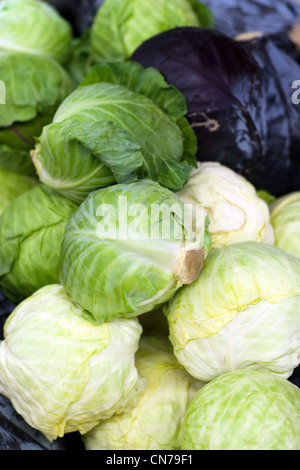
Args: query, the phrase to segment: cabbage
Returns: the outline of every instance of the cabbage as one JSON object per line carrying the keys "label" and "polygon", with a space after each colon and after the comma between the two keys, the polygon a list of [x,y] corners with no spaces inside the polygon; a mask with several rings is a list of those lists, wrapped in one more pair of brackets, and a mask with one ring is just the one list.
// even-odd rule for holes
{"label": "cabbage", "polygon": [[141,327],[137,320],[117,320],[97,326],[83,318],[83,311],[65,292],[59,284],[50,286],[45,286],[18,305],[8,318],[4,327],[4,339],[0,344],[0,393],[10,399],[15,409],[31,427],[40,431],[51,441],[68,433],[78,431],[83,434],[93,428],[100,420],[109,418],[116,412],[120,412],[135,404],[138,391],[138,373],[133,360],[141,334]]}
{"label": "cabbage", "polygon": [[0,76],[6,87],[6,103],[3,107],[3,111],[0,115],[0,164],[21,173],[32,175],[36,174],[29,152],[35,145],[35,137],[41,134],[43,126],[51,122],[56,109],[63,100],[74,88],[73,82],[67,71],[56,61],[48,57],[18,52],[0,52]]}
{"label": "cabbage", "polygon": [[46,186],[39,184],[16,198],[5,210],[0,219],[0,285],[7,297],[15,301],[19,301],[30,295],[42,286],[59,282],[59,269],[61,245],[66,224],[68,219],[78,206],[74,203]]}
{"label": "cabbage", "polygon": [[167,317],[170,330],[170,338],[177,358],[190,374],[204,382],[208,382],[226,373],[239,369],[257,369],[266,370],[288,379],[300,362],[300,260],[272,245],[256,242],[241,242],[210,250],[198,279],[189,286],[182,287],[164,308],[164,312]]}
{"label": "cabbage", "polygon": [[168,341],[159,337],[145,337],[141,339],[139,349],[136,355],[136,366],[144,383],[143,392],[134,407],[126,412],[101,422],[83,437],[86,450],[179,450],[181,446],[183,420],[190,401],[204,384],[192,378],[177,361],[172,352],[172,347]]}
{"label": "cabbage", "polygon": [[215,28],[229,36],[233,36],[247,32],[260,31],[270,34],[286,32],[298,21],[300,21],[300,6],[298,0],[270,0],[264,0],[246,1],[242,2],[239,0],[205,0],[205,4],[210,8],[215,18]]}
{"label": "cabbage", "polygon": [[273,201],[270,206],[271,218],[271,222],[274,229],[275,241],[275,245],[296,257],[300,258],[300,192],[293,192]]}
{"label": "cabbage", "polygon": [[298,124],[300,117],[300,106],[294,105],[292,97],[293,91],[292,87],[293,81],[298,79],[300,75],[300,64],[283,49],[279,47],[273,38],[260,34],[248,35],[242,35],[236,38],[246,51],[251,54],[259,66],[262,72],[265,94],[265,112],[264,117],[267,127],[267,138],[265,151],[257,163],[250,167],[246,177],[258,189],[264,189],[279,197],[285,194],[299,189],[300,175],[300,159],[299,155],[300,139],[300,132]]}
{"label": "cabbage", "polygon": [[185,99],[175,88],[167,84],[163,77],[154,69],[145,69],[139,65],[131,62],[95,66],[77,89],[65,99],[58,109],[51,124],[44,127],[35,149],[32,153],[32,158],[40,180],[80,204],[94,190],[114,184],[132,181],[138,178],[148,177],[173,190],[179,190],[187,180],[192,169],[195,165],[196,141],[195,135],[185,119],[186,107]]}
{"label": "cabbage", "polygon": [[270,215],[268,205],[257,196],[255,188],[243,177],[227,167],[217,162],[207,162],[203,163],[198,163],[198,168],[193,170],[188,181],[182,189],[177,195],[184,203],[193,205],[202,204],[209,217],[210,222],[209,229],[212,241],[212,248],[220,247],[230,243],[246,241],[254,241],[274,244],[274,235],[272,226],[270,222]]}
{"label": "cabbage", "polygon": [[268,372],[260,371],[239,370],[224,375],[205,385],[198,393],[191,402],[185,417],[183,429],[183,450],[300,450],[300,391],[298,387],[286,380]]}
{"label": "cabbage", "polygon": [[40,135],[43,126],[51,122],[56,109],[61,102],[74,88],[74,83],[69,74],[62,65],[67,61],[71,50],[72,32],[71,25],[51,6],[45,2],[34,0],[1,0],[0,5],[0,77],[5,86],[6,103],[5,110],[0,116],[0,164],[19,172],[34,175],[35,171],[28,152],[35,146],[35,137]]}
{"label": "cabbage", "polygon": [[1,26],[0,37],[0,50],[33,54],[52,58],[60,62],[65,62],[69,55],[72,38],[72,29],[70,24],[59,14],[57,10],[47,3],[43,1],[33,0],[1,0],[0,5],[0,22]]}
{"label": "cabbage", "polygon": [[213,17],[211,13],[205,5],[194,0],[173,0],[170,2],[163,0],[156,0],[154,5],[152,0],[105,0],[98,10],[91,27],[91,43],[94,55],[101,61],[110,60],[124,60],[129,58],[136,48],[146,40],[159,33],[170,29],[177,26],[213,26]]}
{"label": "cabbage", "polygon": [[186,98],[188,111],[186,116],[197,136],[198,147],[197,154],[198,161],[218,161],[242,175],[259,190],[266,190],[278,197],[286,193],[299,190],[300,172],[300,160],[299,156],[300,138],[299,122],[300,114],[300,107],[293,103],[291,85],[300,77],[300,65],[284,51],[284,47],[278,47],[275,40],[271,37],[260,34],[247,35],[237,38],[224,35],[220,30],[195,27],[178,27],[159,34],[147,40],[129,58],[146,67],[155,67],[169,83],[176,87]]}
{"label": "cabbage", "polygon": [[[266,144],[265,101],[262,73],[253,57],[238,42],[214,29],[191,27],[177,27],[157,35],[144,42],[132,55],[131,59],[146,67],[154,67],[164,76],[167,81],[181,91],[187,102],[187,118],[197,137],[197,160],[201,162],[206,161],[218,161],[246,177],[250,168],[261,165],[261,159]],[[265,187],[256,189],[269,189]]]}
{"label": "cabbage", "polygon": [[20,195],[32,188],[38,184],[38,179],[24,175],[19,174],[7,168],[0,166],[0,185],[1,189],[0,196],[0,216],[6,208],[10,203]]}
{"label": "cabbage", "polygon": [[181,286],[193,282],[201,270],[204,258],[210,246],[210,239],[207,233],[204,214],[202,220],[202,233],[194,233],[189,212],[184,210],[184,205],[178,199],[174,193],[155,182],[147,179],[128,184],[118,184],[93,192],[80,206],[68,221],[62,243],[60,270],[60,281],[70,296],[90,313],[90,320],[99,323],[121,317],[130,318],[155,310],[172,297]]}

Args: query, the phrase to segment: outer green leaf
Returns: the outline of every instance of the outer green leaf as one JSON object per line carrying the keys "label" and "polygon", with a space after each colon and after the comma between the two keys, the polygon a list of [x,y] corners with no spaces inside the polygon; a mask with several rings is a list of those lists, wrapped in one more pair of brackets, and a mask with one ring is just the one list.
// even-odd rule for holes
{"label": "outer green leaf", "polygon": [[24,175],[31,177],[36,177],[36,171],[32,162],[29,151],[12,149],[6,145],[0,145],[0,165],[6,168],[19,174]]}
{"label": "outer green leaf", "polygon": [[181,445],[183,420],[190,401],[204,384],[192,378],[177,361],[173,354],[171,345],[167,340],[159,337],[142,337],[136,356],[136,365],[143,383],[144,389],[136,405],[125,413],[113,417],[100,423],[83,437],[86,450],[181,450]]}
{"label": "outer green leaf", "polygon": [[119,317],[130,318],[155,309],[169,299],[182,285],[193,281],[201,269],[204,255],[201,240],[193,240],[191,227],[185,217],[183,205],[171,191],[150,180],[144,180],[129,184],[119,184],[98,190],[89,196],[69,220],[63,240],[60,273],[60,281],[70,296],[91,313],[90,319],[99,323]]}
{"label": "outer green leaf", "polygon": [[190,2],[198,17],[201,26],[212,28],[215,26],[215,20],[214,15],[210,9],[203,3],[202,3],[198,0],[190,0]]}
{"label": "outer green leaf", "polygon": [[24,53],[35,54],[53,58],[63,63],[69,55],[72,37],[72,32],[71,25],[60,15],[56,9],[44,1],[30,0],[2,0],[0,3],[0,22],[1,26],[0,35],[0,50],[17,51]]}
{"label": "outer green leaf", "polygon": [[7,127],[0,128],[0,161],[1,165],[18,173],[36,177],[36,171],[30,156],[30,151],[35,145],[34,137],[40,135],[44,126],[51,122],[53,115],[39,115],[27,122],[16,122]]}
{"label": "outer green leaf", "polygon": [[298,387],[286,380],[267,372],[239,370],[219,377],[203,387],[194,398],[190,404],[184,421],[182,450],[296,450],[300,450],[300,391]]}
{"label": "outer green leaf", "polygon": [[0,118],[0,127],[6,127],[11,125],[15,122],[27,122],[33,119],[38,115],[53,115],[61,101],[73,90],[74,86],[72,81],[69,75],[63,67],[54,60],[40,56],[14,52],[6,52],[0,54],[0,75],[6,86],[6,97],[5,112],[1,113]]}
{"label": "outer green leaf", "polygon": [[65,66],[72,78],[75,84],[79,85],[89,72],[91,67],[95,65],[91,50],[90,39],[90,32],[91,31],[87,30],[80,36],[73,39],[71,45],[71,51],[70,56]]}
{"label": "outer green leaf", "polygon": [[271,194],[267,191],[263,190],[257,190],[257,195],[268,204],[270,204],[275,201],[276,197]]}
{"label": "outer green leaf", "polygon": [[[164,172],[164,166],[169,165],[178,176],[177,179],[170,175],[170,181],[166,186],[171,188],[175,188],[182,185],[181,180],[185,181],[188,177],[192,167],[196,166],[195,157],[197,150],[197,139],[195,133],[189,124],[185,116],[187,112],[187,107],[185,98],[179,90],[167,83],[163,76],[155,69],[151,67],[145,69],[140,64],[130,61],[123,62],[109,62],[92,67],[87,75],[80,85],[80,87],[102,82],[125,86],[132,91],[145,96],[150,99],[165,112],[174,118],[182,133],[184,148],[181,161],[185,162],[180,166],[170,161],[166,162],[162,162],[162,167],[159,174],[163,176],[159,181],[163,184]],[[148,175],[156,180],[158,176],[153,176],[150,172]],[[157,162],[153,162],[153,168],[157,166]],[[156,156],[152,156],[153,160],[157,160]]]}
{"label": "outer green leaf", "polygon": [[[122,181],[126,172],[125,163],[128,167],[127,173],[140,177],[149,177],[167,187],[173,190],[180,189],[188,177],[193,166],[183,160],[186,152],[185,135],[177,124],[174,118],[159,108],[152,100],[140,94],[133,92],[124,86],[101,82],[79,88],[63,101],[54,117],[54,123],[61,123],[69,119],[75,120],[81,123],[83,129],[90,127],[93,134],[94,148],[99,148],[94,156],[86,147],[86,142],[70,153],[66,139],[75,142],[66,135],[55,140],[55,147],[50,148],[47,141],[48,130],[45,128],[33,157],[36,168],[41,180],[67,194],[72,185],[68,197],[73,197],[74,191],[82,194],[82,202],[92,189],[97,189],[104,184],[96,179],[103,174],[97,174],[97,167],[100,161],[106,164],[114,174],[116,178],[116,182],[120,181],[120,169]],[[123,137],[119,141],[115,154],[123,157],[118,164],[116,158],[107,157],[102,149],[102,126],[107,126],[110,121]],[[76,182],[75,168],[80,171],[80,176]],[[87,147],[91,148],[91,140]],[[88,171],[84,174],[86,166]],[[60,155],[59,159],[54,155]]]}
{"label": "outer green leaf", "polygon": [[0,185],[1,189],[0,196],[0,215],[13,200],[26,191],[32,188],[38,184],[38,180],[35,178],[28,177],[17,173],[9,169],[0,166]]}
{"label": "outer green leaf", "polygon": [[182,136],[180,130],[172,119],[167,115],[151,100],[137,93],[132,92],[126,87],[105,83],[99,83],[89,86],[79,88],[73,92],[70,96],[65,99],[58,109],[54,117],[54,122],[60,122],[70,117],[80,120],[82,122],[91,122],[112,121],[129,132],[140,145],[144,154],[153,154],[164,155],[170,159],[180,161],[182,153]]}
{"label": "outer green leaf", "polygon": [[[140,147],[125,130],[121,129],[112,122],[87,123],[69,118],[61,122],[54,123],[44,128],[35,152],[33,152],[33,160],[41,181],[50,186],[79,204],[89,193],[98,188],[107,186],[116,182],[121,182],[132,178],[136,179],[135,172],[143,163]],[[66,158],[64,163],[60,160],[63,152]],[[49,162],[51,162],[51,172],[49,175]]]}
{"label": "outer green leaf", "polygon": [[120,320],[96,326],[83,318],[83,311],[65,292],[61,285],[55,285],[44,287],[18,305],[8,318],[4,326],[4,340],[0,344],[0,393],[10,399],[15,409],[31,427],[39,430],[51,441],[68,433],[78,431],[84,434],[98,424],[100,420],[109,418],[116,412],[121,412],[135,404],[138,391],[138,375],[134,359],[141,333],[141,327],[137,320]]}
{"label": "outer green leaf", "polygon": [[30,295],[44,285],[57,283],[62,239],[67,221],[71,214],[77,209],[77,205],[61,195],[43,185],[39,185],[22,194],[7,207],[0,218],[0,284],[6,295],[14,301],[18,301]]}
{"label": "outer green leaf", "polygon": [[43,126],[50,123],[57,108],[66,96],[73,91],[74,86],[70,77],[61,65],[52,59],[39,56],[17,53],[0,53],[0,77],[6,84],[6,104],[1,106],[2,112],[0,116],[0,164],[22,173],[34,174],[34,168],[31,161],[29,151],[34,148],[35,142],[34,138],[40,135]]}
{"label": "outer green leaf", "polygon": [[150,99],[162,109],[175,118],[178,119],[186,115],[187,111],[186,101],[181,92],[171,85],[167,83],[163,76],[156,69],[151,67],[146,68],[135,62],[129,60],[124,62],[110,62],[93,66],[87,75],[81,83],[80,87],[103,82],[124,86],[134,92],[145,96]]}
{"label": "outer green leaf", "polygon": [[121,60],[128,59],[138,46],[151,37],[164,31],[180,26],[211,26],[213,20],[204,6],[198,5],[194,1],[184,0],[172,0],[172,2],[167,2],[164,0],[156,0],[155,4],[150,0],[107,0],[100,6],[91,29],[91,42],[94,53],[97,58],[103,60]]}
{"label": "outer green leaf", "polygon": [[175,189],[181,187],[184,181],[187,181],[191,172],[191,165],[185,162],[179,162],[166,158],[152,154],[152,155],[149,154],[147,158],[146,167],[144,166],[140,172],[138,172],[140,176],[144,177],[146,176],[166,187],[171,189]]}
{"label": "outer green leaf", "polygon": [[[196,159],[195,156],[197,152],[197,138],[195,133],[188,121],[185,117],[182,117],[177,120],[177,124],[180,128],[182,133],[183,141],[183,147],[182,161],[190,166],[192,171],[192,169],[197,167]],[[191,170],[188,175],[191,176]],[[188,177],[185,181],[186,182],[188,181]]]}

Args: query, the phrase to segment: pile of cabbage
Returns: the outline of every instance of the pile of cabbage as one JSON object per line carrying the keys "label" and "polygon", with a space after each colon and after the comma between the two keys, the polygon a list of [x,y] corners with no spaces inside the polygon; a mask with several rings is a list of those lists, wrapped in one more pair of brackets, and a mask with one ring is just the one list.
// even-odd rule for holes
{"label": "pile of cabbage", "polygon": [[194,0],[158,1],[154,12],[150,1],[104,0],[89,31],[80,38],[73,37],[71,26],[56,9],[39,0],[0,0],[0,79],[6,83],[6,105],[1,105],[0,134],[0,289],[15,306],[5,319],[0,344],[0,395],[9,400],[16,414],[51,443],[76,434],[87,450],[300,450],[300,388],[289,380],[300,364],[300,190],[277,197],[256,188],[245,176],[218,161],[202,161],[197,158],[197,136],[187,117],[186,97],[154,67],[145,67],[129,58],[145,40],[177,26],[213,29],[213,16],[206,6]]}

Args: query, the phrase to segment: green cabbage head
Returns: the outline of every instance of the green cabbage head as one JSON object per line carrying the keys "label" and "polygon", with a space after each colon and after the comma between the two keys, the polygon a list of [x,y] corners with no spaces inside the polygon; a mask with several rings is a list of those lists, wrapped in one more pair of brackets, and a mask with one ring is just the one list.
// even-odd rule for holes
{"label": "green cabbage head", "polygon": [[293,193],[283,196],[277,199],[270,204],[271,220],[275,236],[275,245],[287,252],[299,258],[300,258],[300,192],[293,192]]}
{"label": "green cabbage head", "polygon": [[134,360],[142,329],[137,320],[117,320],[97,326],[83,318],[83,310],[67,295],[62,287],[59,285],[45,286],[18,305],[8,318],[4,326],[4,339],[0,344],[0,393],[10,399],[15,409],[31,427],[40,431],[51,441],[68,433],[78,431],[82,434],[86,433],[101,421],[135,404],[138,391],[138,374]]}
{"label": "green cabbage head", "polygon": [[146,40],[162,32],[180,26],[209,27],[214,25],[213,16],[207,7],[196,0],[173,0],[171,1],[161,0],[120,0],[105,0],[98,10],[91,28],[91,44],[93,53],[97,59],[102,61],[109,60],[127,60],[135,50],[138,47]]}
{"label": "green cabbage head", "polygon": [[93,192],[80,206],[68,221],[62,243],[60,270],[60,281],[70,296],[87,310],[91,321],[99,323],[121,317],[130,318],[155,310],[172,297],[181,286],[193,282],[201,270],[204,258],[210,246],[210,240],[203,217],[203,230],[199,238],[194,234],[189,213],[185,214],[184,205],[173,192],[150,180],[146,179],[128,184],[118,184]]}
{"label": "green cabbage head", "polygon": [[38,184],[22,194],[11,203],[4,211],[0,219],[0,285],[7,297],[17,302],[32,294],[42,286],[59,282],[59,270],[61,246],[65,228],[68,218],[74,213],[78,206],[74,203],[60,194],[42,184]]}
{"label": "green cabbage head", "polygon": [[258,242],[240,242],[210,251],[198,278],[189,286],[184,286],[163,308],[168,320],[171,341],[177,358],[190,374],[202,381],[208,382],[228,372],[240,369],[257,369],[266,370],[288,379],[300,362],[300,260],[272,245]]}
{"label": "green cabbage head", "polygon": [[65,62],[70,53],[72,37],[73,36],[71,26],[59,13],[55,8],[45,1],[31,0],[1,0],[0,5],[0,50],[33,54],[52,58],[60,62]]}
{"label": "green cabbage head", "polygon": [[10,203],[20,195],[32,188],[38,184],[38,180],[36,178],[30,177],[26,175],[22,175],[11,170],[7,168],[0,166],[0,186],[1,190],[0,195],[0,216]]}
{"label": "green cabbage head", "polygon": [[192,171],[188,181],[177,195],[184,203],[197,204],[203,204],[210,220],[209,230],[214,248],[224,246],[234,242],[253,241],[262,242],[274,244],[274,235],[272,226],[270,222],[269,206],[257,195],[256,190],[246,179],[229,168],[217,162],[205,162],[203,163],[198,163],[197,168]]}
{"label": "green cabbage head", "polygon": [[79,204],[93,191],[117,183],[131,182],[141,178],[149,178],[172,190],[180,190],[187,180],[195,163],[195,157],[197,146],[196,137],[185,117],[187,110],[185,98],[177,89],[169,85],[158,71],[153,68],[144,69],[141,65],[130,61],[94,66],[79,87],[63,101],[57,110],[51,124],[45,126],[31,155],[38,175],[41,181]]}
{"label": "green cabbage head", "polygon": [[73,91],[74,85],[69,73],[56,61],[49,57],[15,51],[0,51],[0,78],[5,85],[6,104],[1,105],[0,124],[0,164],[23,174],[36,175],[35,169],[30,156],[30,151],[35,147],[35,138],[40,135],[44,126],[52,121],[54,113],[65,97]]}
{"label": "green cabbage head", "polygon": [[287,380],[265,371],[249,370],[239,370],[219,377],[203,387],[194,398],[190,404],[184,420],[182,450],[300,450],[300,391],[298,387]]}
{"label": "green cabbage head", "polygon": [[136,366],[144,383],[144,389],[135,406],[127,412],[116,415],[109,419],[101,422],[83,437],[86,450],[177,450],[181,449],[182,431],[182,426],[186,411],[191,400],[204,384],[192,378],[178,362],[173,354],[172,347],[167,339],[152,336],[143,336],[136,357]]}

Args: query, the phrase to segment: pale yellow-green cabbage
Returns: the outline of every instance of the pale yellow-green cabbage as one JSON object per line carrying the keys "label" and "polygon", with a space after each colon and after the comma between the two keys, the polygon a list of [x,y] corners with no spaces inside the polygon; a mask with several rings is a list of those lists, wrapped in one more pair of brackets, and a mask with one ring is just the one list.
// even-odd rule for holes
{"label": "pale yellow-green cabbage", "polygon": [[201,389],[191,402],[184,421],[182,450],[300,450],[300,391],[298,387],[287,380],[265,371],[238,370],[224,375],[212,381]]}
{"label": "pale yellow-green cabbage", "polygon": [[4,339],[0,344],[0,393],[10,399],[15,409],[30,426],[40,431],[51,441],[68,433],[78,431],[83,434],[87,432],[103,419],[110,418],[114,413],[122,411],[135,403],[138,390],[138,374],[134,359],[142,329],[137,320],[117,320],[97,326],[84,319],[82,309],[68,296],[60,284],[44,287],[18,305],[8,318],[4,327]]}
{"label": "pale yellow-green cabbage", "polygon": [[139,349],[136,355],[136,365],[141,377],[143,392],[139,398],[138,403],[129,411],[113,417],[100,423],[83,437],[86,450],[177,450],[181,449],[183,419],[190,401],[203,385],[203,384],[189,375],[176,359],[172,350],[172,346],[166,338],[157,336],[142,336]]}
{"label": "pale yellow-green cabbage", "polygon": [[239,369],[261,369],[270,371],[288,379],[300,362],[300,260],[272,245],[256,242],[242,242],[211,250],[206,259],[202,270],[196,281],[189,286],[184,286],[169,302],[164,308],[170,330],[170,337],[176,357],[189,373],[200,380],[207,382],[225,373]]}
{"label": "pale yellow-green cabbage", "polygon": [[210,219],[209,230],[212,240],[212,247],[220,247],[232,243],[248,241],[256,241],[274,244],[274,235],[272,226],[270,223],[270,215],[268,205],[257,194],[254,186],[243,177],[229,168],[217,162],[206,162],[202,163],[198,163],[198,168],[192,171],[189,180],[177,195],[185,203],[194,206],[203,206]]}
{"label": "pale yellow-green cabbage", "polygon": [[271,218],[271,222],[274,230],[275,240],[275,245],[287,252],[295,256],[300,258],[300,191],[294,192],[281,197],[272,202],[270,206]]}

